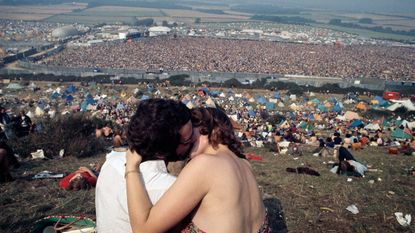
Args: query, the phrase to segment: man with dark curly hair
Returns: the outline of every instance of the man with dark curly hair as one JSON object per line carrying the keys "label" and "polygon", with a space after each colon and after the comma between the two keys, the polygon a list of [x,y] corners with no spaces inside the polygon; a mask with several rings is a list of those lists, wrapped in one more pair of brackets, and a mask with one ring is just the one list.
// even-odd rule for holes
{"label": "man with dark curly hair", "polygon": [[[193,142],[193,128],[191,122],[191,115],[190,111],[183,103],[171,100],[157,99],[150,99],[139,102],[135,113],[132,117],[127,130],[128,140],[129,146],[142,155],[145,161],[140,166],[143,175],[143,179],[152,202],[155,203],[170,186],[174,182],[176,178],[167,172],[166,163],[172,161],[178,161],[186,158],[192,148]],[[103,165],[96,186],[96,205],[97,227],[98,232],[132,232],[129,220],[126,194],[125,173],[126,152],[125,148],[116,148],[107,155],[106,161]]]}

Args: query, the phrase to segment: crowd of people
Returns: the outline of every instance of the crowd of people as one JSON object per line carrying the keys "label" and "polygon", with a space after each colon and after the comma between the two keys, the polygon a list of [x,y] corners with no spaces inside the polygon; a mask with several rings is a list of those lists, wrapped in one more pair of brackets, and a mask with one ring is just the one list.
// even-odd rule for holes
{"label": "crowd of people", "polygon": [[359,45],[346,46],[324,45],[315,45],[258,41],[216,39],[212,38],[172,37],[159,37],[157,38],[147,38],[137,41],[99,44],[88,47],[71,47],[52,57],[38,62],[44,64],[71,67],[123,68],[129,69],[177,71],[214,72],[239,72],[300,75],[324,77],[359,78],[378,78],[390,80],[415,80],[415,65],[414,48]]}

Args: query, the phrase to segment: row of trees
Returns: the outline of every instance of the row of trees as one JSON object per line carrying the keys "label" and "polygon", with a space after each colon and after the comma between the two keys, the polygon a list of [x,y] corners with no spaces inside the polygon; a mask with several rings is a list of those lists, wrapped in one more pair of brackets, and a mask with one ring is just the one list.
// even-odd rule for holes
{"label": "row of trees", "polygon": [[[320,92],[329,90],[332,93],[362,92],[367,90],[358,87],[342,88],[335,84],[326,84],[321,87],[307,86],[300,86],[293,82],[283,82],[279,81],[267,82],[270,77],[258,79],[249,85],[243,84],[237,79],[229,79],[222,82],[202,82],[192,83],[189,78],[191,77],[187,74],[171,75],[167,80],[172,86],[189,86],[195,84],[199,85],[202,84],[206,84],[212,87],[239,88],[244,89],[273,89],[271,90],[287,89],[294,94],[301,94],[308,91]],[[138,82],[157,83],[165,82],[167,79],[160,79],[157,77],[153,79],[139,79],[132,77],[125,77],[117,79],[109,75],[102,75],[90,77],[66,76],[55,76],[51,74],[38,74],[34,75],[30,74],[23,74],[21,75],[3,75],[2,77],[6,79],[19,80],[25,85],[29,85],[29,81],[72,82],[90,83],[92,82],[104,84],[116,83],[117,84],[137,84]],[[382,94],[381,92],[371,91],[373,93]]]}
{"label": "row of trees", "polygon": [[[374,26],[375,27],[367,26],[363,26],[359,24],[355,23],[348,23],[344,22],[343,23],[341,19],[331,19],[329,22],[330,25],[340,26],[345,27],[361,29],[373,31],[378,32],[396,34],[410,36],[415,36],[415,29],[409,30],[410,31],[400,30],[394,30],[390,27]],[[369,18],[365,18],[358,21],[361,23],[370,24],[374,22]]]}

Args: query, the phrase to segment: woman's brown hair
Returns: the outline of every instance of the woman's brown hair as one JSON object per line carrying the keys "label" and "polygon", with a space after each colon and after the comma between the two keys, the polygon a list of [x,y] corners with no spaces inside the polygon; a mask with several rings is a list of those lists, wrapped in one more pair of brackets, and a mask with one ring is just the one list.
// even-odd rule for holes
{"label": "woman's brown hair", "polygon": [[221,144],[226,145],[236,155],[241,158],[246,158],[243,152],[242,148],[242,144],[238,138],[235,135],[233,127],[231,122],[229,118],[223,110],[216,108],[205,108],[201,107],[192,110],[192,123],[194,127],[200,127],[200,134],[204,135],[208,135],[208,139],[210,144],[216,149],[220,143]]}

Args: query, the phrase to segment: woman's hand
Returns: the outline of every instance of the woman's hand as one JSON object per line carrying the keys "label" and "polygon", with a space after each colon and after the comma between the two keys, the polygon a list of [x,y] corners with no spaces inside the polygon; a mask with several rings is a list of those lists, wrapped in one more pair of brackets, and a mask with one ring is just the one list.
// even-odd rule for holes
{"label": "woman's hand", "polygon": [[139,166],[142,161],[142,156],[137,153],[138,152],[133,151],[130,149],[128,149],[126,153],[126,169],[129,170],[135,169]]}

